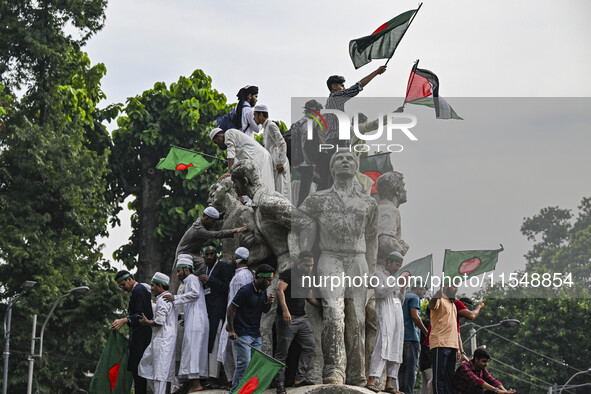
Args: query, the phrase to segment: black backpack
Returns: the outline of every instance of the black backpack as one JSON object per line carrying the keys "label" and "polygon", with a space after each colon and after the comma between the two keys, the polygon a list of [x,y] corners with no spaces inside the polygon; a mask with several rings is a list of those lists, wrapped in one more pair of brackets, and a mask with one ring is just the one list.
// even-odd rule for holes
{"label": "black backpack", "polygon": [[[236,108],[233,108],[230,113],[229,113],[217,118],[216,123],[216,128],[221,128],[224,132],[232,128],[240,130],[242,125],[241,124],[241,119],[237,118]],[[244,103],[243,108],[249,104]],[[245,132],[251,126],[249,124]]]}

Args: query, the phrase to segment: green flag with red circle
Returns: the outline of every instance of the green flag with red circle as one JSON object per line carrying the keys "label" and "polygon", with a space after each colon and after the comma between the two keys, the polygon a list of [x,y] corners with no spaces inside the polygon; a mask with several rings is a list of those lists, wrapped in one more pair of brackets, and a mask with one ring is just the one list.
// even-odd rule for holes
{"label": "green flag with red circle", "polygon": [[241,394],[260,394],[264,392],[281,368],[285,367],[285,365],[255,348],[251,347],[253,351],[251,359],[244,376],[240,382],[237,389],[234,393]]}
{"label": "green flag with red circle", "polygon": [[500,249],[490,250],[477,250],[455,251],[447,249],[445,250],[445,254],[443,268],[444,275],[452,278],[456,276],[465,276],[470,277],[494,270],[498,261],[499,253],[504,250],[503,246],[501,245]]}

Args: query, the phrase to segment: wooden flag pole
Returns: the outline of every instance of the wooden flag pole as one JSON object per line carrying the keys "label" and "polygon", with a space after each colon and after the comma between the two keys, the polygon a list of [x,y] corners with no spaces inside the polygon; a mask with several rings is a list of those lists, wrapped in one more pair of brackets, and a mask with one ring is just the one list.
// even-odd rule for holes
{"label": "wooden flag pole", "polygon": [[[407,28],[403,33],[399,41],[400,43],[402,40],[402,39],[408,30],[412,22],[418,13],[423,3],[419,3],[419,5],[416,11],[408,23]],[[388,63],[393,56],[394,55],[394,51],[392,54],[387,60],[385,64],[386,67]]]}

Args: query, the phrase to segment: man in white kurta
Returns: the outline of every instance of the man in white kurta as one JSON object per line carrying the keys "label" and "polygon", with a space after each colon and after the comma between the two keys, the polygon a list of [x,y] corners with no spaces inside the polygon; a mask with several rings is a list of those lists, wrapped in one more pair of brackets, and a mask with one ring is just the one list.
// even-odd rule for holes
{"label": "man in white kurta", "polygon": [[[254,279],[252,272],[248,268],[249,250],[243,247],[240,247],[236,249],[233,261],[236,268],[234,277],[232,279],[229,286],[228,306],[234,298],[239,289],[245,285],[252,283]],[[227,317],[223,325],[220,337],[217,360],[223,364],[227,380],[231,381],[234,374],[235,366],[235,358],[232,345],[228,340],[228,332],[226,331]]]}
{"label": "man in white kurta", "polygon": [[151,283],[151,288],[152,294],[156,296],[156,304],[153,315],[153,320],[149,320],[143,315],[139,323],[143,325],[152,326],[152,336],[150,344],[146,349],[140,362],[138,368],[138,374],[149,381],[153,386],[153,390],[155,394],[165,394],[166,390],[167,382],[172,382],[174,378],[175,360],[175,345],[177,333],[177,314],[176,307],[173,303],[166,302],[163,296],[168,294],[169,276],[156,272]]}
{"label": "man in white kurta", "polygon": [[179,369],[179,378],[184,379],[189,379],[191,382],[189,392],[202,390],[200,379],[206,379],[208,376],[208,345],[209,325],[205,299],[204,290],[200,281],[193,273],[193,263],[191,259],[179,258],[177,262],[177,276],[185,284],[185,290],[183,294],[174,296],[171,294],[163,296],[168,301],[172,301],[176,305],[183,305],[184,311],[184,333],[180,366]]}
{"label": "man in white kurta", "polygon": [[239,130],[235,129],[229,129],[224,132],[221,128],[215,128],[210,133],[210,137],[215,144],[222,150],[227,150],[228,168],[230,172],[235,162],[247,159],[254,161],[258,165],[260,172],[262,182],[274,191],[275,185],[273,170],[273,164],[271,156],[267,150],[259,143],[254,139],[248,136]]}
{"label": "man in white kurta", "polygon": [[263,127],[263,141],[265,149],[270,153],[273,163],[273,170],[275,186],[274,190],[285,196],[289,200],[291,200],[291,187],[290,164],[287,157],[287,145],[279,129],[278,125],[274,122],[269,120],[267,105],[257,104],[254,108],[254,118],[255,122]]}
{"label": "man in white kurta", "polygon": [[385,366],[387,375],[385,391],[392,390],[398,390],[398,373],[402,360],[404,336],[404,324],[402,306],[405,293],[405,288],[402,280],[398,281],[394,275],[402,265],[402,255],[397,252],[392,252],[387,257],[384,270],[376,272],[373,276],[379,279],[377,285],[374,289],[376,302],[377,328],[376,343],[371,357],[368,382],[366,387],[375,392],[380,391],[375,385],[375,378],[381,376]]}

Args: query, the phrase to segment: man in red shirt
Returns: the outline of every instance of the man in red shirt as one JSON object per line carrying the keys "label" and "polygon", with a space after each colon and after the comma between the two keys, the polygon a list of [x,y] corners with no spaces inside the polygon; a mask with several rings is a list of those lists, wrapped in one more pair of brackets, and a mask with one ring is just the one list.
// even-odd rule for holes
{"label": "man in red shirt", "polygon": [[486,368],[491,358],[489,351],[485,348],[481,347],[475,350],[473,359],[466,363],[461,364],[456,371],[454,376],[452,385],[453,389],[453,394],[480,394],[485,390],[500,394],[511,394],[516,392],[516,390],[508,390],[503,387],[502,383],[494,379]]}

